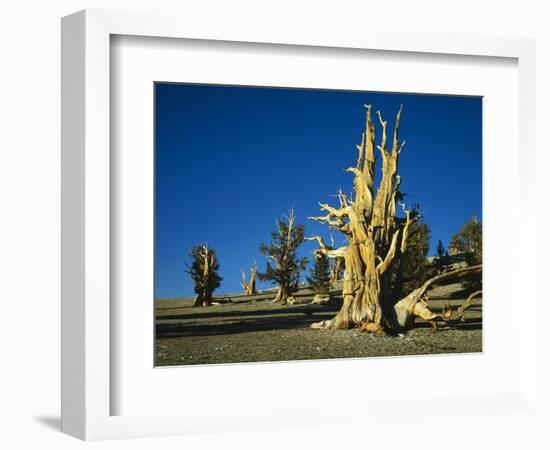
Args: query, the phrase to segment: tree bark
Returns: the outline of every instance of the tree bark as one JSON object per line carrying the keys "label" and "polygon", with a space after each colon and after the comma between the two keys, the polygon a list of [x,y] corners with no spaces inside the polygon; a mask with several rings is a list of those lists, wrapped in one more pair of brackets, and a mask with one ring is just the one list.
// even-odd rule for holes
{"label": "tree bark", "polygon": [[[319,251],[330,257],[343,256],[345,266],[342,308],[333,319],[313,324],[312,328],[329,329],[343,329],[358,327],[370,332],[383,332],[400,326],[394,306],[404,301],[396,298],[391,288],[392,277],[399,276],[399,260],[406,251],[409,227],[414,219],[403,203],[404,217],[398,218],[396,212],[400,178],[397,173],[399,157],[406,143],[399,140],[399,129],[402,107],[397,114],[391,148],[387,149],[387,123],[377,111],[382,130],[380,145],[376,146],[380,153],[382,176],[375,196],[374,183],[375,158],[375,128],[372,120],[371,105],[366,105],[366,124],[358,150],[357,166],[345,169],[354,175],[354,194],[349,197],[340,190],[338,196],[340,204],[337,208],[321,203],[320,207],[327,215],[311,218],[343,233],[347,241],[347,246],[337,249],[327,246],[320,237],[311,237],[319,242]],[[425,303],[420,303],[427,286],[422,292],[417,289],[407,296],[407,304],[411,309],[405,315],[409,321],[409,315],[424,317],[429,317],[433,315]]]}
{"label": "tree bark", "polygon": [[337,229],[345,235],[348,244],[344,252],[345,270],[343,292],[343,305],[339,313],[333,319],[314,325],[319,328],[333,329],[348,328],[369,323],[369,331],[381,331],[387,326],[385,318],[391,296],[389,290],[390,273],[397,253],[405,251],[407,233],[411,220],[410,214],[406,211],[405,222],[396,220],[396,197],[400,181],[397,171],[398,159],[404,144],[399,142],[398,137],[401,108],[397,115],[392,148],[390,152],[386,147],[387,135],[387,122],[383,120],[381,114],[377,112],[382,128],[381,142],[378,147],[382,160],[382,177],[375,197],[374,193],[375,145],[375,131],[371,114],[371,105],[366,105],[366,125],[358,151],[357,165],[346,170],[354,174],[354,193],[353,200],[340,191],[338,195],[340,203],[340,208],[334,208],[326,204],[320,204],[321,210],[326,211],[328,215],[312,218]]}
{"label": "tree bark", "polygon": [[343,265],[343,259],[341,258],[335,258],[331,264],[330,267],[330,282],[331,286],[335,286],[340,279],[341,274]]}

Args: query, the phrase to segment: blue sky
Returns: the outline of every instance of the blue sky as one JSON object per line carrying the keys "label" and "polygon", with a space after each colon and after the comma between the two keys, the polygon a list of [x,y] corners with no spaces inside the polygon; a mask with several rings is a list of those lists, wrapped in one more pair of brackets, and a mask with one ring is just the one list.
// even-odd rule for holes
{"label": "blue sky", "polygon": [[[206,243],[217,250],[223,282],[217,293],[240,292],[240,269],[248,269],[257,260],[261,271],[265,266],[265,258],[257,251],[261,242],[268,242],[277,218],[294,206],[298,222],[306,225],[306,235],[320,234],[328,238],[330,232],[326,226],[307,220],[308,216],[319,215],[318,201],[336,203],[334,196],[340,186],[348,193],[352,188],[352,175],[342,170],[356,163],[356,147],[364,127],[365,113],[364,104],[371,103],[374,111],[380,110],[392,131],[396,112],[403,103],[400,137],[408,142],[400,158],[401,190],[407,194],[407,204],[419,203],[424,219],[431,228],[431,254],[440,238],[446,247],[451,237],[472,214],[482,217],[482,98],[468,97],[252,87],[238,87],[156,83],[156,165],[155,169],[156,257],[155,298],[193,296],[192,282],[184,270],[192,245]],[[300,250],[309,257],[316,244],[307,241]],[[260,283],[259,288],[271,287],[270,283]],[[335,233],[336,242],[343,243],[341,236]]]}

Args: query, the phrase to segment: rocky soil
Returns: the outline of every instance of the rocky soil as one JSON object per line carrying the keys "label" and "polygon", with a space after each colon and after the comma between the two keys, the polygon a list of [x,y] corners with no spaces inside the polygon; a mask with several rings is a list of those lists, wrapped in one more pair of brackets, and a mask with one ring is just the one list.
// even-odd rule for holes
{"label": "rocky soil", "polygon": [[[452,321],[448,323],[441,322],[439,332],[432,332],[428,323],[418,321],[413,329],[401,336],[379,336],[353,330],[327,331],[314,330],[309,328],[312,323],[333,317],[339,309],[339,292],[332,293],[335,300],[332,304],[311,304],[312,294],[305,289],[298,292],[296,305],[280,305],[270,302],[274,292],[264,292],[254,296],[235,295],[217,298],[214,306],[203,308],[193,308],[193,299],[156,300],[156,364],[160,366],[174,365],[219,364],[228,363],[370,357],[475,352],[482,352],[482,300],[466,311],[465,322]],[[431,310],[438,311],[448,301],[455,310],[466,298],[459,283],[435,288],[429,292]]]}

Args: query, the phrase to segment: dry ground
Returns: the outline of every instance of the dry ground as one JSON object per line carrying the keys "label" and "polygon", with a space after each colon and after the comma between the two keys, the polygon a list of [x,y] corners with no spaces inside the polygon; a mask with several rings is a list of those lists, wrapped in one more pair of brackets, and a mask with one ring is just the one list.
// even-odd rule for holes
{"label": "dry ground", "polygon": [[[335,303],[328,305],[310,305],[312,296],[306,289],[297,294],[298,303],[293,305],[277,305],[268,300],[274,296],[273,292],[265,292],[252,297],[239,295],[220,298],[221,304],[206,308],[194,308],[192,299],[156,300],[156,364],[160,366],[173,365],[208,364],[360,357],[476,352],[482,351],[482,300],[466,311],[465,323],[453,322],[442,324],[440,331],[433,333],[426,322],[417,322],[415,328],[401,337],[378,336],[353,330],[329,331],[314,330],[309,328],[312,323],[333,317],[339,309],[339,299],[337,293]],[[438,311],[447,300],[454,309],[466,299],[459,284],[435,288],[430,293],[430,309]]]}

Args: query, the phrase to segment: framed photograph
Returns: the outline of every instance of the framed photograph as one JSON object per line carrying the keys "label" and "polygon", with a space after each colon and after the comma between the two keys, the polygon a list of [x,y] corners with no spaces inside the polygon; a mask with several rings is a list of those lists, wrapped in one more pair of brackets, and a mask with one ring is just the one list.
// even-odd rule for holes
{"label": "framed photograph", "polygon": [[[167,366],[446,353],[482,352],[482,97],[267,87],[166,83],[155,83],[155,366]],[[319,195],[335,198],[319,205]],[[381,111],[390,110],[394,117],[387,119]],[[311,332],[311,329],[346,332]],[[360,143],[354,148],[354,135]],[[446,205],[455,205],[450,213]]]}
{"label": "framed photograph", "polygon": [[[382,422],[387,424],[421,415],[471,420],[472,411],[490,418],[507,411],[521,421],[536,413],[536,330],[525,311],[535,307],[536,294],[527,269],[517,262],[535,251],[535,237],[526,232],[535,222],[530,169],[534,163],[534,42],[529,39],[428,34],[282,29],[265,26],[205,28],[191,19],[152,14],[85,11],[63,18],[63,248],[62,431],[85,440],[300,426]],[[512,225],[523,241],[509,239]],[[498,427],[498,420],[485,419],[486,427]]]}

